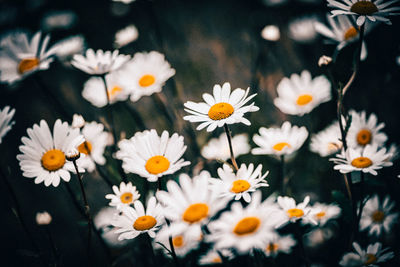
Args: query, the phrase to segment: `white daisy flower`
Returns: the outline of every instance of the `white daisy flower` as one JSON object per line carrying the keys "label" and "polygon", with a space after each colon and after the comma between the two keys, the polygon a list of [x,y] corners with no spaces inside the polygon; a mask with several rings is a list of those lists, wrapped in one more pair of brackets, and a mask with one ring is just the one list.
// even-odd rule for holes
{"label": "white daisy flower", "polygon": [[[27,131],[29,137],[22,137],[21,141],[24,144],[18,148],[22,153],[17,156],[23,175],[28,178],[35,178],[35,183],[38,184],[44,182],[45,186],[53,185],[56,188],[60,182],[60,178],[67,182],[70,180],[70,175],[69,171],[75,172],[72,162],[66,161],[66,154],[72,147],[76,147],[81,144],[84,140],[78,129],[72,129],[67,122],[62,123],[59,119],[54,123],[53,136],[46,121],[42,120],[40,121],[40,125],[34,124],[32,128],[28,128]],[[81,169],[80,172],[85,170]]]}
{"label": "white daisy flower", "polygon": [[55,54],[58,59],[64,64],[68,66],[70,65],[70,59],[71,61],[73,55],[83,53],[84,50],[86,46],[85,38],[81,35],[75,35],[66,38],[54,44],[50,50],[51,52]]}
{"label": "white daisy flower", "polygon": [[113,71],[117,70],[123,66],[130,58],[130,56],[126,55],[119,54],[119,50],[114,50],[113,52],[109,51],[104,52],[104,51],[99,49],[96,52],[92,49],[88,49],[84,55],[77,54],[73,56],[73,59],[71,63],[74,67],[82,71],[92,75],[103,75]]}
{"label": "white daisy flower", "polygon": [[336,234],[332,227],[316,227],[311,230],[311,231],[304,235],[304,242],[307,247],[315,248],[319,247],[329,241]]}
{"label": "white daisy flower", "polygon": [[365,203],[360,221],[360,231],[367,230],[369,235],[373,235],[380,236],[382,232],[391,233],[391,229],[393,224],[397,222],[399,214],[398,212],[392,212],[395,204],[392,200],[391,202],[389,195],[385,196],[384,200],[381,202],[376,194]]}
{"label": "white daisy flower", "polygon": [[208,253],[200,257],[198,264],[201,265],[218,264],[222,264],[223,262],[219,253],[221,253],[223,257],[224,257],[229,260],[233,258],[233,255],[231,251],[227,249],[217,250],[213,249],[207,252]]}
{"label": "white daisy flower", "polygon": [[175,75],[175,71],[165,59],[164,55],[156,51],[152,51],[148,53],[136,53],[133,58],[126,65],[124,69],[129,75],[131,79],[131,95],[130,99],[134,102],[138,101],[142,96],[149,96],[155,93],[161,92],[164,85],[166,81],[170,78]]}
{"label": "white daisy flower", "polygon": [[363,250],[357,242],[353,242],[353,247],[356,253],[352,252],[347,253],[344,255],[339,263],[342,266],[362,266],[379,267],[380,265],[379,263],[385,262],[391,259],[395,256],[393,252],[389,251],[388,252],[389,248],[382,249],[382,244],[378,242],[368,245],[367,250]]}
{"label": "white daisy flower", "polygon": [[336,158],[329,159],[335,163],[334,169],[338,170],[342,173],[347,173],[355,171],[361,171],[365,173],[369,173],[373,175],[377,175],[376,170],[380,169],[383,167],[391,166],[394,164],[388,160],[392,155],[387,153],[385,148],[380,149],[375,145],[368,145],[362,150],[356,150],[352,148],[348,148],[346,152],[342,151],[341,154],[336,155]]}
{"label": "white daisy flower", "polygon": [[0,144],[2,143],[2,139],[11,129],[15,122],[13,121],[11,121],[15,113],[15,109],[11,109],[11,111],[9,106],[5,106],[1,111],[0,109]]}
{"label": "white daisy flower", "polygon": [[267,257],[275,257],[280,253],[290,254],[292,249],[296,244],[297,243],[295,239],[290,235],[285,236],[281,236],[275,232],[273,232],[269,238],[267,244],[262,251],[264,252]]}
{"label": "white daisy flower", "polygon": [[304,224],[310,223],[317,224],[316,220],[312,217],[312,208],[307,206],[309,203],[310,199],[309,195],[305,197],[302,203],[296,204],[295,199],[285,196],[280,196],[277,198],[277,202],[281,209],[281,214],[285,219],[280,222],[275,228],[279,228],[289,223],[293,223],[299,220]]}
{"label": "white daisy flower", "polygon": [[185,161],[181,158],[187,148],[184,144],[183,137],[175,133],[170,137],[167,131],[164,130],[160,138],[155,129],[138,132],[133,137],[128,140],[125,139],[119,142],[118,146],[120,150],[116,152],[116,157],[123,161],[123,168],[126,173],[135,173],[148,180],[150,182],[154,182],[164,175],[173,174],[183,167],[189,165],[190,161]]}
{"label": "white daisy flower", "polygon": [[174,181],[167,181],[167,187],[168,191],[159,191],[155,194],[164,207],[164,216],[171,221],[169,232],[172,236],[177,236],[185,233],[190,238],[198,238],[202,233],[201,227],[207,224],[212,216],[222,208],[225,207],[226,201],[223,199],[218,199],[217,194],[209,189],[209,183],[210,175],[207,171],[203,171],[192,179],[187,174],[181,174],[179,177],[179,182],[180,186]]}
{"label": "white daisy flower", "polygon": [[318,153],[322,157],[326,157],[333,154],[338,152],[342,147],[342,142],[340,141],[341,135],[339,125],[340,124],[336,121],[320,132],[311,136],[310,149],[313,152]]}
{"label": "white daisy flower", "polygon": [[71,124],[72,128],[79,128],[79,129],[84,127],[86,122],[83,117],[83,116],[78,114],[74,114],[73,117],[72,122]]}
{"label": "white daisy flower", "polygon": [[115,34],[114,47],[119,48],[120,48],[134,41],[138,38],[139,32],[138,34],[138,30],[135,25],[130,25],[120,30]]}
{"label": "white daisy flower", "polygon": [[123,207],[122,210],[123,214],[114,221],[113,220],[112,225],[116,227],[115,233],[120,234],[117,240],[132,239],[143,233],[147,233],[151,238],[155,238],[156,232],[164,221],[162,214],[162,209],[161,205],[157,202],[154,196],[148,200],[147,205],[146,212],[142,203],[142,202],[138,200],[134,202],[134,208],[127,206]]}
{"label": "white daisy flower", "polygon": [[[210,139],[208,143],[201,149],[201,155],[205,158],[211,160],[221,160],[225,161],[230,159],[230,153],[229,144],[225,133],[222,133],[218,138],[214,138]],[[232,143],[233,151],[236,158],[241,155],[248,154],[250,150],[250,146],[248,140],[248,134],[237,134],[231,139]]]}
{"label": "white daisy flower", "polygon": [[112,222],[118,220],[117,217],[122,216],[119,211],[114,207],[107,206],[109,207],[103,207],[94,217],[93,221],[94,225],[99,232],[101,236],[107,244],[112,247],[121,247],[125,245],[130,241],[127,240],[118,240],[118,235],[114,231],[115,228],[112,224]]}
{"label": "white daisy flower", "polygon": [[254,135],[253,140],[259,147],[252,149],[252,154],[257,155],[261,154],[266,155],[289,155],[298,150],[303,144],[308,137],[308,133],[305,127],[300,127],[294,126],[292,127],[290,122],[287,121],[282,124],[281,128],[268,128],[261,127],[259,130],[260,135]]}
{"label": "white daisy flower", "polygon": [[45,13],[41,20],[41,27],[44,31],[48,31],[60,29],[68,30],[69,29],[76,25],[78,18],[77,14],[74,11],[70,10],[59,10],[57,11],[50,11]]}
{"label": "white daisy flower", "polygon": [[341,211],[340,207],[334,204],[324,204],[316,202],[312,207],[311,215],[316,222],[321,226],[325,225],[329,220],[334,219],[340,216]]}
{"label": "white daisy flower", "polygon": [[367,144],[373,145],[375,144],[380,147],[386,142],[387,138],[385,133],[381,132],[385,125],[384,123],[378,123],[377,117],[373,112],[367,119],[365,110],[359,113],[353,110],[349,110],[349,114],[351,117],[351,124],[347,134],[346,139],[348,147],[355,148],[364,148]]}
{"label": "white daisy flower", "polygon": [[44,70],[48,69],[50,64],[53,60],[54,51],[48,50],[47,48],[50,38],[47,34],[42,41],[41,32],[37,32],[31,39],[28,39],[28,34],[25,32],[11,32],[0,39],[0,60],[3,64],[0,64],[0,81],[7,82],[8,84],[12,84],[39,70]]}
{"label": "white daisy flower", "polygon": [[261,35],[263,39],[270,41],[278,41],[280,38],[280,32],[278,27],[274,25],[266,25],[261,32]]}
{"label": "white daisy flower", "polygon": [[258,188],[263,187],[269,186],[267,182],[263,179],[268,175],[268,171],[262,176],[262,166],[260,163],[255,170],[254,165],[250,164],[247,168],[245,164],[242,164],[236,174],[229,165],[225,164],[224,163],[223,168],[218,168],[217,172],[220,179],[210,178],[210,185],[211,189],[216,191],[220,197],[231,199],[240,200],[243,196],[243,198],[248,204],[251,200],[250,192],[255,192]]}
{"label": "white daisy flower", "polygon": [[277,88],[278,97],[274,99],[274,104],[284,113],[294,115],[302,116],[305,114],[309,113],[320,104],[329,101],[331,98],[331,85],[328,79],[323,76],[318,76],[312,79],[310,72],[305,69],[300,75],[294,74],[291,75],[290,79],[286,77],[282,79]]}
{"label": "white daisy flower", "polygon": [[298,42],[303,43],[309,43],[315,40],[317,34],[315,29],[314,24],[317,20],[316,17],[310,16],[303,16],[305,17],[298,18],[289,22],[288,28],[289,32],[288,34],[290,38]]}
{"label": "white daisy flower", "polygon": [[244,106],[246,103],[256,96],[256,93],[248,97],[250,87],[245,92],[245,90],[238,88],[231,92],[231,85],[227,82],[221,87],[220,85],[216,84],[213,89],[213,96],[207,93],[203,94],[203,98],[205,102],[196,103],[191,101],[189,101],[184,104],[186,113],[187,112],[193,115],[184,116],[184,120],[187,120],[191,122],[203,122],[195,129],[200,130],[206,127],[208,132],[214,131],[217,127],[222,127],[226,124],[243,123],[246,125],[251,125],[250,121],[243,117],[245,113],[258,111],[260,109],[252,103],[250,105]]}
{"label": "white daisy flower", "polygon": [[41,226],[44,225],[48,225],[50,224],[52,220],[52,216],[46,211],[42,211],[44,212],[37,212],[36,215],[36,221],[37,225]]}
{"label": "white daisy flower", "polygon": [[[184,257],[191,251],[198,248],[203,235],[196,237],[192,237],[184,233],[171,237],[173,246],[175,252],[178,257]],[[153,241],[155,242],[154,247],[160,249],[164,254],[168,254],[170,256],[165,249],[166,248],[171,251],[171,248],[169,243],[170,231],[167,225],[164,225],[158,233],[156,239]]]}
{"label": "white daisy flower", "polygon": [[128,206],[132,204],[137,200],[140,198],[140,194],[137,190],[135,185],[134,187],[130,181],[126,184],[122,181],[118,189],[118,187],[114,185],[112,188],[114,192],[114,194],[108,194],[104,197],[111,200],[112,201],[108,204],[111,206],[115,206],[118,210],[122,210],[123,207]]}
{"label": "white daisy flower", "polygon": [[395,3],[399,0],[392,0],[385,2],[385,0],[375,0],[377,1],[369,0],[328,0],[328,6],[335,9],[331,11],[332,16],[343,15],[354,15],[358,17],[356,22],[358,26],[363,25],[367,17],[371,22],[379,21],[383,22],[391,26],[391,21],[385,17],[392,15],[399,15],[399,13],[393,13],[400,10],[400,7],[388,7]]}

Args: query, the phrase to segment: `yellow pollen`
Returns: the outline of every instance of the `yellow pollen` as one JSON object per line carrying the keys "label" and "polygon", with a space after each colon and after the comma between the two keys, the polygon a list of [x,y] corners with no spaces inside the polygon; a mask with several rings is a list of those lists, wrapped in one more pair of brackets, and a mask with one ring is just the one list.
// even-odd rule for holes
{"label": "yellow pollen", "polygon": [[208,216],[208,214],[209,208],[207,204],[203,203],[194,203],[196,204],[191,204],[185,211],[182,217],[184,221],[188,222],[189,223],[195,223],[200,221]]}
{"label": "yellow pollen", "polygon": [[376,12],[378,11],[378,9],[376,5],[370,1],[368,1],[362,0],[364,1],[359,1],[355,3],[351,6],[350,11],[356,13],[360,15],[371,15]]}
{"label": "yellow pollen", "polygon": [[376,256],[372,254],[368,254],[370,253],[366,254],[366,258],[367,258],[365,262],[364,261],[364,265],[369,265],[375,263],[377,260]]}
{"label": "yellow pollen", "polygon": [[233,231],[235,234],[240,236],[253,233],[254,232],[258,229],[261,223],[260,219],[256,217],[248,217],[244,218],[237,223]]}
{"label": "yellow pollen", "polygon": [[352,26],[348,29],[347,29],[344,35],[344,39],[347,41],[352,39],[356,37],[358,34],[358,30],[354,27]]}
{"label": "yellow pollen", "polygon": [[341,147],[341,145],[337,143],[330,142],[329,144],[328,142],[328,151],[333,152],[339,150]]}
{"label": "yellow pollen", "polygon": [[155,77],[153,75],[149,74],[146,74],[142,76],[139,81],[139,85],[142,87],[147,87],[153,85],[155,82]]}
{"label": "yellow pollen", "polygon": [[359,131],[357,135],[357,140],[358,144],[364,146],[370,143],[372,138],[372,135],[370,130],[366,129],[363,129]]}
{"label": "yellow pollen", "polygon": [[272,253],[270,252],[275,252],[277,251],[279,246],[277,246],[279,245],[275,243],[271,243],[266,247],[266,251]]}
{"label": "yellow pollen", "polygon": [[351,165],[357,168],[366,168],[372,165],[373,163],[369,158],[365,157],[359,157],[352,160]]}
{"label": "yellow pollen", "polygon": [[133,228],[136,230],[141,231],[148,230],[152,228],[156,225],[157,222],[155,218],[151,216],[147,215],[145,215],[137,218],[133,225]]}
{"label": "yellow pollen", "polygon": [[65,163],[66,157],[65,159],[65,154],[60,150],[56,149],[52,149],[43,154],[41,161],[42,167],[49,171],[55,171],[63,167]]}
{"label": "yellow pollen", "polygon": [[106,92],[108,92],[108,96],[111,98],[115,97],[118,93],[122,92],[123,90],[122,88],[118,86],[115,86],[113,87]]}
{"label": "yellow pollen", "polygon": [[285,142],[280,142],[282,143],[278,143],[273,146],[273,149],[277,151],[282,151],[285,147],[289,147],[289,148],[291,147],[290,144],[289,144]]}
{"label": "yellow pollen", "polygon": [[371,215],[373,221],[377,223],[381,223],[383,222],[385,217],[385,213],[382,211],[378,210],[374,212],[373,211],[372,217]]}
{"label": "yellow pollen", "polygon": [[233,106],[231,104],[223,102],[215,104],[209,109],[208,114],[209,118],[213,120],[221,120],[229,117],[233,114],[234,110]]}
{"label": "yellow pollen", "polygon": [[212,262],[215,263],[222,263],[222,259],[220,257],[216,257],[214,258],[213,258]]}
{"label": "yellow pollen", "polygon": [[176,248],[179,248],[183,246],[184,245],[184,241],[183,236],[177,236],[173,238],[172,239],[173,246]]}
{"label": "yellow pollen", "polygon": [[133,194],[129,192],[125,192],[127,193],[122,194],[120,197],[121,202],[125,204],[127,204],[132,203],[133,199]]}
{"label": "yellow pollen", "polygon": [[162,156],[154,156],[147,160],[147,161],[145,165],[145,169],[151,174],[155,174],[153,175],[159,174],[164,172],[169,169],[170,164],[169,160],[166,157]]}
{"label": "yellow pollen", "polygon": [[30,71],[37,67],[38,66],[40,62],[38,58],[27,58],[21,60],[18,65],[18,72],[19,74],[23,74],[28,71]]}
{"label": "yellow pollen", "polygon": [[231,190],[231,192],[236,193],[240,193],[245,191],[249,189],[250,187],[250,183],[245,180],[238,179],[240,180],[234,180]]}
{"label": "yellow pollen", "polygon": [[88,141],[86,141],[84,142],[77,147],[78,151],[81,153],[88,155],[90,155],[92,150],[92,144]]}
{"label": "yellow pollen", "polygon": [[296,217],[299,218],[303,216],[304,215],[304,211],[302,209],[295,208],[287,210],[287,213],[290,218]]}
{"label": "yellow pollen", "polygon": [[305,105],[309,103],[313,100],[313,96],[308,94],[303,94],[305,95],[300,95],[297,100],[297,102],[296,100],[297,105],[301,106]]}
{"label": "yellow pollen", "polygon": [[320,212],[315,215],[317,219],[321,219],[325,217],[326,216],[326,212],[322,211]]}

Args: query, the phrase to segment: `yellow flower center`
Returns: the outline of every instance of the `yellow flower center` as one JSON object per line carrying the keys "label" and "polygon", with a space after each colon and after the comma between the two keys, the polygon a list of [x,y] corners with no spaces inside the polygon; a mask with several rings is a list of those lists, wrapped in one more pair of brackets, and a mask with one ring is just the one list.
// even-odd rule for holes
{"label": "yellow flower center", "polygon": [[107,90],[107,91],[109,98],[113,98],[118,94],[124,90],[122,88],[118,86],[116,86],[112,87],[113,88]]}
{"label": "yellow flower center", "polygon": [[65,163],[66,160],[65,155],[61,150],[56,149],[52,149],[43,154],[41,161],[42,167],[49,171],[55,171],[63,167]]}
{"label": "yellow flower center", "polygon": [[183,220],[189,223],[195,223],[200,221],[208,216],[208,214],[209,208],[207,204],[203,203],[194,203],[196,204],[191,204],[185,211],[182,218],[183,218]]}
{"label": "yellow flower center", "polygon": [[381,223],[383,222],[385,217],[385,213],[382,211],[378,210],[374,212],[373,211],[371,218],[372,216],[372,220],[377,223]]}
{"label": "yellow flower center", "polygon": [[320,212],[315,215],[317,219],[321,219],[325,217],[326,216],[326,212],[324,211],[322,211]]}
{"label": "yellow flower center", "polygon": [[235,234],[240,236],[250,234],[256,231],[259,227],[261,223],[260,219],[256,217],[245,217],[236,224],[233,231]]}
{"label": "yellow flower center", "polygon": [[351,6],[350,11],[356,13],[360,15],[371,15],[376,12],[378,11],[378,9],[376,5],[370,1],[365,1],[359,1],[355,3]]}
{"label": "yellow flower center", "polygon": [[364,265],[369,265],[375,263],[377,260],[376,256],[372,254],[368,254],[370,253],[366,254],[366,258],[367,258],[365,262],[364,261]]}
{"label": "yellow flower center", "polygon": [[366,129],[363,129],[359,131],[357,135],[357,140],[358,144],[364,146],[370,143],[372,138],[372,135],[370,130]]}
{"label": "yellow flower center", "polygon": [[84,142],[77,147],[78,151],[81,153],[88,155],[90,155],[92,150],[92,144],[88,141],[86,141]]}
{"label": "yellow flower center", "polygon": [[356,37],[358,34],[358,30],[354,27],[352,26],[348,29],[347,29],[344,35],[344,39],[347,41],[352,39]]}
{"label": "yellow flower center", "polygon": [[173,246],[176,248],[179,248],[183,246],[184,245],[184,241],[183,236],[177,236],[173,238],[172,239]]}
{"label": "yellow flower center", "polygon": [[169,169],[170,164],[169,160],[166,157],[162,156],[154,156],[147,160],[147,161],[145,165],[145,169],[151,174],[155,174],[153,175],[159,174],[164,172]]}
{"label": "yellow flower center", "polygon": [[240,193],[245,191],[249,189],[250,187],[250,183],[248,181],[239,179],[234,181],[231,190],[231,192],[236,193]]}
{"label": "yellow flower center", "polygon": [[290,218],[291,218],[295,217],[300,218],[304,215],[304,211],[302,209],[295,208],[287,210],[287,213]]}
{"label": "yellow flower center", "polygon": [[132,203],[133,199],[133,194],[129,192],[125,192],[127,193],[123,193],[120,197],[121,202],[125,204],[127,204]]}
{"label": "yellow flower center", "polygon": [[37,67],[40,63],[39,59],[37,58],[27,58],[21,60],[18,65],[18,72],[19,74],[23,74],[28,71],[30,71]]}
{"label": "yellow flower center", "polygon": [[275,243],[271,243],[266,247],[266,251],[271,253],[272,251],[272,253],[277,251],[279,246],[277,246],[279,245]]}
{"label": "yellow flower center", "polygon": [[309,103],[313,100],[313,96],[308,94],[303,94],[305,95],[300,95],[297,100],[297,102],[296,100],[297,105],[301,106],[305,105]]}
{"label": "yellow flower center", "polygon": [[139,81],[139,85],[142,87],[147,87],[153,85],[155,82],[155,77],[153,75],[149,74],[146,74],[142,76]]}
{"label": "yellow flower center", "polygon": [[351,165],[357,168],[366,168],[372,165],[373,163],[369,158],[365,157],[359,157],[352,160]]}
{"label": "yellow flower center", "polygon": [[212,262],[215,263],[222,263],[222,259],[220,257],[216,257],[214,258],[213,258]]}
{"label": "yellow flower center", "polygon": [[328,142],[328,151],[330,152],[334,152],[340,149],[341,147],[341,145],[337,143],[330,142],[329,144]]}
{"label": "yellow flower center", "polygon": [[140,231],[148,230],[152,228],[156,225],[157,222],[155,218],[149,215],[145,215],[137,218],[134,223],[133,226],[134,229]]}
{"label": "yellow flower center", "polygon": [[281,151],[284,149],[282,148],[288,147],[290,148],[291,147],[290,144],[289,144],[285,142],[280,142],[282,143],[278,143],[273,146],[273,149],[277,151]]}
{"label": "yellow flower center", "polygon": [[223,102],[215,104],[209,109],[208,114],[209,118],[213,120],[221,120],[227,118],[233,114],[234,110],[233,106],[231,104]]}

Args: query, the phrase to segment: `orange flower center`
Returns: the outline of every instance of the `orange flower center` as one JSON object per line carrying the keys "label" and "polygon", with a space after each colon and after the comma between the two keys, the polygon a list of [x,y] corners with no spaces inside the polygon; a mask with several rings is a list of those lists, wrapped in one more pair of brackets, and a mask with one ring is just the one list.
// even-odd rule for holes
{"label": "orange flower center", "polygon": [[366,129],[363,129],[359,131],[357,135],[357,140],[358,144],[364,146],[370,143],[372,138],[372,135],[370,130]]}
{"label": "orange flower center", "polygon": [[208,114],[209,118],[213,120],[221,120],[227,118],[233,114],[234,110],[233,106],[231,104],[223,102],[215,104],[209,109]]}
{"label": "orange flower center", "polygon": [[127,193],[123,193],[120,197],[121,202],[125,204],[127,204],[132,203],[133,199],[133,194],[130,192],[125,192]]}
{"label": "orange flower center", "polygon": [[195,223],[200,221],[208,216],[208,214],[209,208],[207,204],[203,203],[194,203],[196,204],[191,204],[185,211],[182,218],[183,218],[183,220],[189,223]]}
{"label": "orange flower center", "polygon": [[352,39],[356,37],[358,34],[358,30],[354,27],[352,26],[348,29],[347,29],[344,35],[344,39],[347,41]]}
{"label": "orange flower center", "polygon": [[351,6],[350,11],[356,13],[360,15],[371,15],[376,12],[378,11],[378,9],[376,5],[370,1],[365,1],[359,1],[355,3]]}
{"label": "orange flower center", "polygon": [[145,165],[145,169],[151,174],[152,174],[156,175],[164,172],[169,169],[170,164],[169,160],[166,157],[162,156],[154,156],[147,160],[147,161]]}
{"label": "orange flower center", "polygon": [[256,217],[246,217],[239,221],[234,228],[233,232],[237,235],[241,236],[253,233],[258,229],[261,223],[260,219]]}
{"label": "orange flower center", "polygon": [[369,158],[365,157],[359,157],[352,160],[351,165],[357,168],[366,168],[372,165],[373,163]]}
{"label": "orange flower center", "polygon": [[176,248],[179,248],[183,246],[184,245],[184,241],[183,236],[177,236],[173,238],[172,239],[173,246]]}
{"label": "orange flower center", "polygon": [[153,75],[149,74],[146,74],[142,76],[139,81],[139,85],[142,87],[146,87],[150,86],[154,84],[156,79],[155,78]]}
{"label": "orange flower center", "polygon": [[216,257],[214,258],[213,258],[212,262],[215,263],[222,263],[222,259],[220,257]]}
{"label": "orange flower center", "polygon": [[377,223],[381,223],[383,222],[385,217],[385,213],[382,211],[378,210],[372,213],[372,220]]}
{"label": "orange flower center", "polygon": [[282,148],[288,147],[290,148],[291,147],[290,144],[289,144],[285,142],[280,142],[282,143],[278,143],[273,146],[273,149],[277,151],[281,151],[284,149]]}
{"label": "orange flower center", "polygon": [[315,215],[317,219],[321,219],[325,217],[326,216],[326,212],[324,211],[322,211],[320,212]]}
{"label": "orange flower center", "polygon": [[56,149],[52,149],[43,154],[41,161],[42,167],[49,171],[55,171],[63,167],[65,163],[66,160],[65,155],[61,150]]}
{"label": "orange flower center", "polygon": [[279,245],[275,243],[271,243],[266,247],[266,251],[271,253],[272,251],[272,253],[277,251],[279,246],[277,246]]}
{"label": "orange flower center", "polygon": [[245,191],[249,189],[250,187],[250,183],[248,181],[239,179],[234,181],[231,190],[231,192],[236,193],[240,193]]}
{"label": "orange flower center", "polygon": [[377,260],[376,256],[372,254],[368,254],[370,253],[366,254],[366,262],[365,260],[364,265],[369,265],[375,263]]}
{"label": "orange flower center", "polygon": [[77,147],[78,151],[81,153],[88,155],[90,155],[92,150],[92,144],[88,141],[86,141],[84,142]]}
{"label": "orange flower center", "polygon": [[305,105],[309,103],[313,100],[313,96],[308,94],[303,94],[305,95],[300,95],[297,100],[297,102],[296,100],[297,105],[301,106]]}
{"label": "orange flower center", "polygon": [[40,63],[39,59],[37,58],[27,58],[21,60],[18,65],[18,72],[19,74],[23,74],[28,71],[30,71],[36,68]]}
{"label": "orange flower center", "polygon": [[148,215],[144,215],[137,218],[134,223],[133,226],[134,229],[140,231],[148,230],[152,228],[156,225],[157,221],[156,220],[153,216]]}
{"label": "orange flower center", "polygon": [[118,94],[124,90],[122,88],[118,86],[116,86],[112,87],[113,88],[107,90],[108,96],[111,98],[113,98]]}
{"label": "orange flower center", "polygon": [[287,210],[287,213],[290,218],[297,217],[295,218],[300,218],[304,215],[304,211],[302,209],[295,208]]}

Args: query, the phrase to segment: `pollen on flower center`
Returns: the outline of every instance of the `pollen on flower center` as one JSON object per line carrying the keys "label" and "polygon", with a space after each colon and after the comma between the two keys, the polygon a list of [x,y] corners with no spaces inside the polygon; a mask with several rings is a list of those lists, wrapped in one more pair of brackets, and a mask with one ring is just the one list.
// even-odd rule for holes
{"label": "pollen on flower center", "polygon": [[169,160],[166,157],[158,155],[159,156],[154,156],[147,160],[146,164],[145,165],[145,169],[151,174],[155,174],[153,175],[159,174],[164,172],[169,169],[170,164]]}
{"label": "pollen on flower center", "polygon": [[120,197],[121,202],[125,204],[133,203],[132,202],[133,198],[133,194],[129,192],[125,192],[127,193],[123,193]]}
{"label": "pollen on flower center", "polygon": [[313,100],[313,96],[308,94],[303,94],[298,97],[297,102],[296,100],[297,105],[301,106],[305,105],[309,103]]}
{"label": "pollen on flower center", "polygon": [[153,85],[155,82],[155,77],[153,75],[149,74],[146,74],[142,76],[139,81],[139,85],[142,87],[147,87]]}
{"label": "pollen on flower center", "polygon": [[365,157],[359,157],[352,160],[351,165],[357,168],[366,168],[372,165],[373,163],[369,158]]}
{"label": "pollen on flower center", "polygon": [[282,151],[285,147],[289,147],[289,148],[291,147],[290,144],[289,144],[285,142],[280,142],[282,143],[278,143],[273,146],[273,149],[277,151]]}
{"label": "pollen on flower center", "polygon": [[354,38],[358,35],[358,30],[354,27],[352,26],[348,29],[347,29],[344,35],[344,40],[348,41],[349,40],[353,39]]}
{"label": "pollen on flower center", "polygon": [[209,109],[208,114],[209,118],[213,120],[221,120],[229,117],[233,114],[234,110],[233,106],[231,104],[223,102],[215,104]]}
{"label": "pollen on flower center", "polygon": [[351,6],[350,11],[356,13],[360,15],[371,15],[376,12],[378,11],[378,9],[376,5],[370,1],[368,1],[362,0],[364,1],[359,1],[355,3]]}
{"label": "pollen on flower center", "polygon": [[385,213],[382,211],[378,210],[374,212],[373,211],[371,218],[372,216],[372,220],[377,223],[381,223],[383,222],[385,217]]}
{"label": "pollen on flower center", "polygon": [[91,142],[87,141],[84,142],[77,147],[78,151],[81,153],[88,155],[90,155],[92,150],[92,146]]}
{"label": "pollen on flower center", "polygon": [[317,219],[321,219],[326,216],[326,212],[322,211],[320,212],[315,215]]}
{"label": "pollen on flower center", "polygon": [[172,243],[175,248],[179,248],[183,246],[184,245],[184,241],[183,236],[177,236],[173,238],[172,239]]}
{"label": "pollen on flower center", "polygon": [[215,263],[222,263],[222,259],[220,257],[216,257],[214,258],[213,258],[212,262]]}
{"label": "pollen on flower center", "polygon": [[148,215],[144,215],[137,218],[134,223],[133,226],[134,229],[140,231],[148,230],[152,228],[156,225],[157,221],[156,220],[153,216]]}
{"label": "pollen on flower center", "polygon": [[61,150],[56,149],[52,149],[43,154],[41,161],[42,167],[49,171],[55,171],[63,167],[65,163],[66,160],[65,155]]}
{"label": "pollen on flower center", "polygon": [[292,208],[292,209],[287,210],[287,213],[290,218],[297,217],[295,218],[299,218],[303,216],[304,215],[304,211],[301,209],[296,208]]}
{"label": "pollen on flower center", "polygon": [[30,71],[37,67],[38,66],[40,62],[38,58],[25,58],[20,61],[18,65],[18,72],[19,74],[23,74],[28,71]]}
{"label": "pollen on flower center", "polygon": [[370,143],[372,138],[372,135],[370,130],[366,129],[363,129],[359,131],[357,135],[357,140],[358,144],[364,146]]}
{"label": "pollen on flower center", "polygon": [[203,203],[194,203],[196,204],[191,204],[185,211],[182,218],[183,218],[183,220],[189,223],[195,223],[200,221],[208,216],[208,214],[209,208],[207,204]]}
{"label": "pollen on flower center", "polygon": [[109,88],[107,92],[110,98],[116,97],[115,96],[119,93],[123,91],[123,89],[121,87],[117,86],[113,86],[110,90]]}
{"label": "pollen on flower center", "polygon": [[370,253],[366,254],[366,262],[365,260],[364,265],[369,265],[375,263],[377,260],[376,256],[372,254],[368,254]]}
{"label": "pollen on flower center", "polygon": [[245,191],[249,189],[250,187],[250,183],[248,181],[239,179],[237,180],[235,180],[232,185],[231,192],[236,193],[240,193]]}
{"label": "pollen on flower center", "polygon": [[261,223],[260,219],[256,217],[246,217],[239,221],[234,228],[233,232],[238,235],[240,236],[253,233],[254,232],[258,229]]}
{"label": "pollen on flower center", "polygon": [[277,246],[279,245],[275,243],[271,243],[266,247],[266,251],[272,253],[270,252],[275,252],[277,251],[279,246]]}

